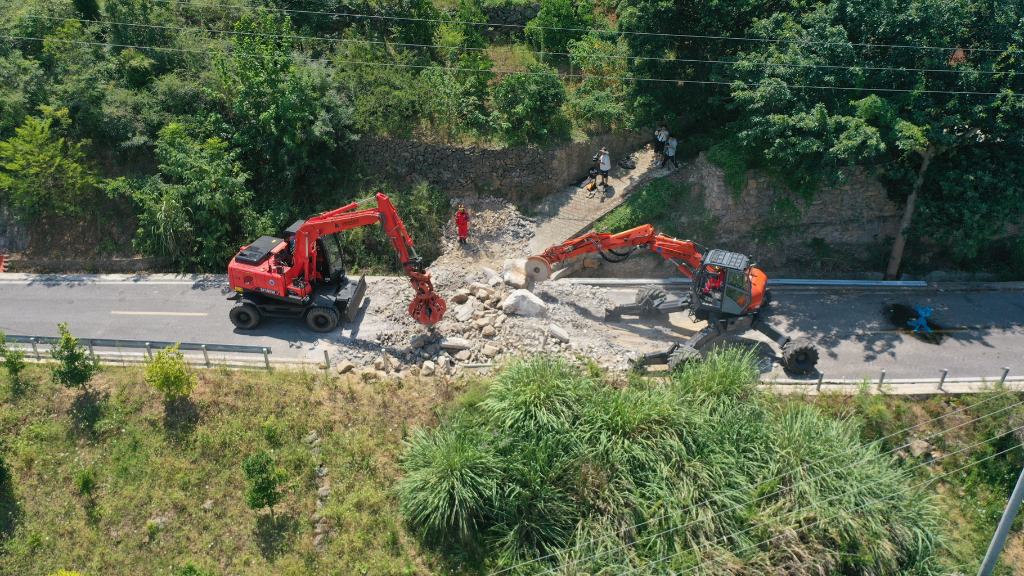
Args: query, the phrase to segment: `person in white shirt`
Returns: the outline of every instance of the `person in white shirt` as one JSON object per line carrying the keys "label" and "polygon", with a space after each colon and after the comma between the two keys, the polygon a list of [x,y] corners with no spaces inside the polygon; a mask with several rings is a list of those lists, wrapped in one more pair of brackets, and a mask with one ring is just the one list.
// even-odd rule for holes
{"label": "person in white shirt", "polygon": [[664,160],[664,153],[667,139],[669,133],[666,125],[662,124],[654,133],[656,139],[655,144],[655,167],[661,167]]}
{"label": "person in white shirt", "polygon": [[611,162],[608,149],[603,147],[600,151],[599,165],[600,175],[603,179],[602,185],[607,186],[609,174],[611,167]]}
{"label": "person in white shirt", "polygon": [[669,163],[673,164],[677,171],[679,168],[676,158],[677,140],[673,134],[669,134],[666,145],[664,166],[667,170],[669,167]]}

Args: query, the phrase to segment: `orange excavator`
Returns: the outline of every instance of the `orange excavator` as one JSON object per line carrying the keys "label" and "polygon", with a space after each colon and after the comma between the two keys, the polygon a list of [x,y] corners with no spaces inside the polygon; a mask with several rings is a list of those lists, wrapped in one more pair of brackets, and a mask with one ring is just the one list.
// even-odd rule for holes
{"label": "orange excavator", "polygon": [[[406,274],[410,277],[415,296],[409,308],[410,315],[423,325],[433,325],[441,320],[446,310],[446,302],[434,292],[429,272],[425,271],[402,221],[387,195],[378,193],[374,196],[294,223],[284,233],[283,238],[264,236],[240,250],[228,265],[229,279],[236,303],[229,313],[230,320],[237,328],[245,330],[256,328],[263,316],[274,316],[305,318],[307,325],[316,332],[330,332],[336,328],[342,316],[349,322],[354,320],[366,289],[365,275],[354,281],[346,275],[342,255],[342,240],[337,233],[354,228],[378,223],[398,254]],[[359,206],[375,200],[376,208],[356,210]]]}
{"label": "orange excavator", "polygon": [[775,330],[764,321],[763,314],[771,299],[771,292],[766,288],[767,278],[763,271],[753,266],[746,255],[722,250],[708,250],[689,240],[679,240],[655,233],[652,225],[643,225],[618,234],[592,233],[552,246],[542,254],[527,258],[526,275],[536,281],[547,280],[551,274],[551,265],[582,254],[595,253],[612,263],[625,261],[637,248],[652,251],[673,262],[683,274],[692,280],[690,291],[681,298],[670,299],[660,286],[645,286],[639,290],[634,303],[608,311],[606,318],[615,319],[623,315],[648,316],[688,310],[694,321],[707,321],[707,326],[682,344],[677,343],[667,351],[647,354],[637,362],[637,366],[666,365],[672,370],[697,357],[702,346],[723,335],[755,329],[781,346],[784,366],[791,372],[801,374],[812,371],[818,360],[818,350],[810,340],[792,339]]}

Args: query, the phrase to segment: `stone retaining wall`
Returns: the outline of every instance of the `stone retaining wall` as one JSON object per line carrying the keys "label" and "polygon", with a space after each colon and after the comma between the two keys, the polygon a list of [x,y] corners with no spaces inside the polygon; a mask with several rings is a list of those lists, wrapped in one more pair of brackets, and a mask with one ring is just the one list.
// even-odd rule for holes
{"label": "stone retaining wall", "polygon": [[888,198],[886,189],[862,167],[843,168],[844,182],[835,187],[821,189],[809,203],[758,171],[747,171],[745,188],[737,196],[733,189],[725,184],[723,170],[707,162],[703,151],[694,162],[696,180],[703,186],[705,205],[719,220],[718,241],[739,250],[746,249],[753,239],[752,230],[771,224],[773,204],[781,197],[788,197],[801,212],[800,222],[795,223],[795,233],[787,238],[786,244],[801,244],[815,238],[822,238],[831,246],[864,246],[896,236],[902,209]]}
{"label": "stone retaining wall", "polygon": [[586,175],[592,164],[592,156],[602,146],[608,146],[613,162],[617,162],[644,144],[648,139],[645,133],[624,133],[595,136],[587,140],[544,148],[530,146],[502,148],[468,147],[407,141],[374,135],[362,135],[354,144],[354,153],[369,175],[379,175],[405,185],[424,180],[440,187],[450,197],[477,197],[481,195],[497,195],[514,200],[549,194]]}

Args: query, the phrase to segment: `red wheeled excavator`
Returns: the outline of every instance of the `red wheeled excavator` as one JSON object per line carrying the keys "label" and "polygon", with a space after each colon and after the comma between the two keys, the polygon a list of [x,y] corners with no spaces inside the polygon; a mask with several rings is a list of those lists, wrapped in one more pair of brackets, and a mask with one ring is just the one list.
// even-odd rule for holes
{"label": "red wheeled excavator", "polygon": [[[402,221],[387,195],[379,193],[372,197],[298,221],[285,230],[283,238],[264,236],[240,250],[228,265],[230,285],[237,292],[230,298],[237,301],[229,314],[230,320],[238,329],[255,329],[263,316],[303,317],[310,328],[317,332],[330,332],[336,328],[342,316],[349,322],[354,320],[366,289],[365,275],[354,281],[346,275],[342,257],[342,243],[338,233],[357,227],[380,223],[383,231],[397,252],[416,294],[409,308],[410,315],[423,325],[433,325],[441,320],[446,310],[446,302],[434,292],[429,272],[425,271]],[[373,199],[378,205],[374,208],[354,210]]]}
{"label": "red wheeled excavator", "polygon": [[667,364],[672,371],[687,361],[699,357],[699,349],[712,340],[728,333],[736,333],[751,329],[760,332],[781,346],[784,366],[792,372],[802,374],[813,370],[818,360],[818,351],[813,343],[805,339],[793,339],[780,333],[767,324],[762,316],[772,296],[766,288],[767,277],[761,270],[753,266],[746,255],[722,250],[706,250],[691,240],[679,240],[655,233],[652,225],[643,225],[618,234],[592,233],[553,246],[541,254],[527,259],[526,275],[537,282],[550,278],[552,264],[586,253],[597,253],[610,262],[623,262],[637,249],[645,249],[656,253],[676,264],[680,271],[692,280],[690,291],[681,298],[670,299],[660,286],[645,286],[639,290],[634,304],[621,306],[607,312],[606,318],[615,319],[623,315],[646,317],[688,310],[695,321],[707,321],[707,326],[683,344],[676,343],[667,351],[647,354],[637,362],[637,367]]}

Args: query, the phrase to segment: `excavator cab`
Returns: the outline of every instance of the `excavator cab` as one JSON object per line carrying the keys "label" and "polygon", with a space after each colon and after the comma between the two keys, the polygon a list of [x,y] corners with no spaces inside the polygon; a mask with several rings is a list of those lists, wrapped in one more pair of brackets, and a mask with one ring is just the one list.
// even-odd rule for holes
{"label": "excavator cab", "polygon": [[317,240],[319,246],[317,268],[325,283],[341,279],[345,277],[345,273],[341,241],[338,233],[326,235]]}
{"label": "excavator cab", "polygon": [[751,303],[751,283],[747,270],[749,262],[745,255],[721,250],[711,250],[705,256],[693,279],[693,286],[696,297],[694,301],[698,310],[729,315],[740,315]]}

